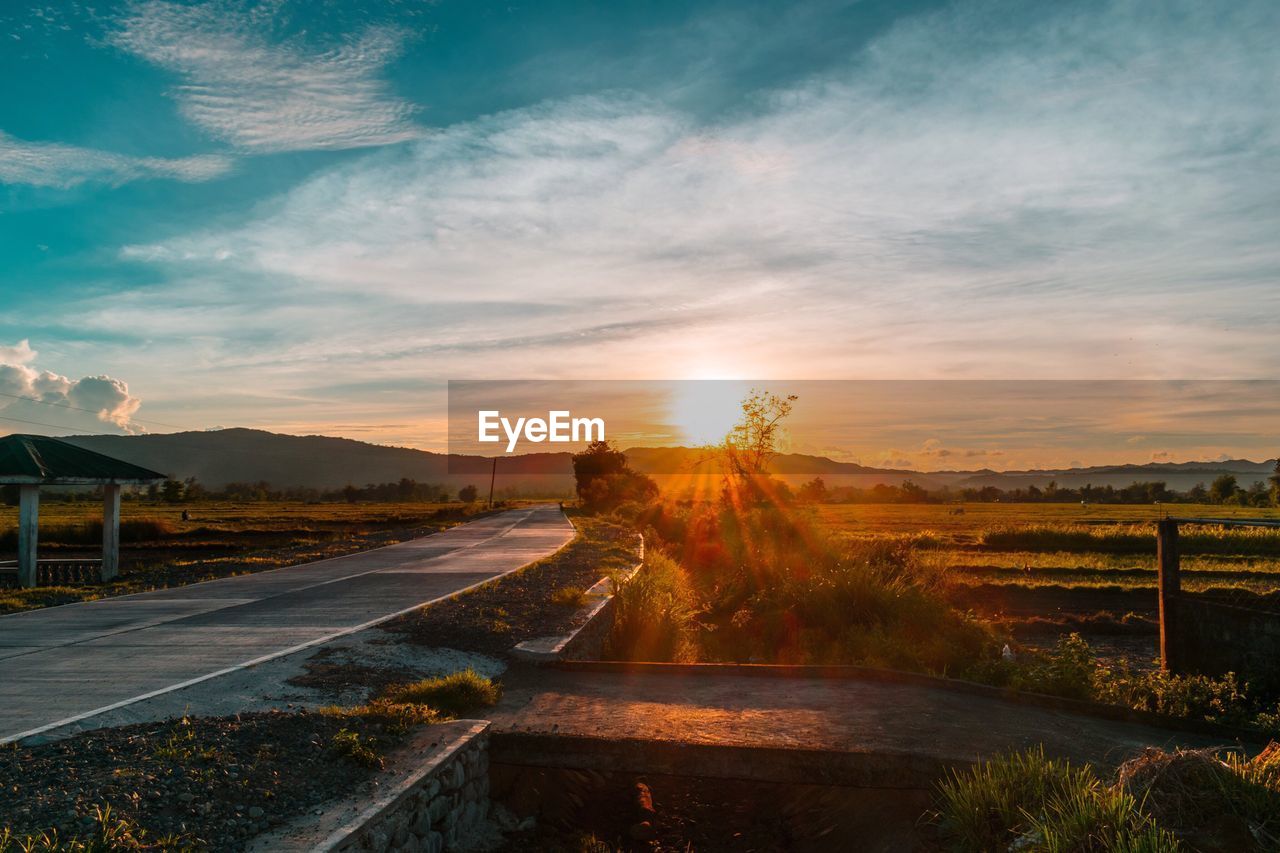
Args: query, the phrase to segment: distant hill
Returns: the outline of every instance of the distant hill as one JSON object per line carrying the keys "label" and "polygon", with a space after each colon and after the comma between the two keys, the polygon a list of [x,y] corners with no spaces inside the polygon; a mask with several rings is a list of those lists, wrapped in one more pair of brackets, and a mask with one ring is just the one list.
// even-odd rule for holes
{"label": "distant hill", "polygon": [[[270,482],[273,486],[326,489],[396,481],[402,478],[457,487],[471,483],[486,488],[492,460],[481,457],[452,457],[427,451],[384,446],[343,438],[283,435],[260,430],[240,429],[130,436],[100,435],[66,437],[66,441],[162,472],[178,480],[193,477],[215,490],[232,482]],[[992,470],[924,472],[869,467],[812,455],[780,454],[770,466],[775,474],[794,485],[820,475],[829,486],[871,487],[878,484],[899,485],[907,478],[928,489],[994,486],[1006,490],[1057,483],[1070,489],[1084,485],[1124,487],[1136,481],[1163,480],[1173,490],[1183,491],[1225,473],[1234,474],[1244,488],[1271,475],[1275,461],[1232,460],[1221,462],[1160,463],[1062,469],[997,472]],[[573,492],[571,456],[567,453],[538,453],[499,458],[497,486],[551,496]],[[635,469],[658,476],[702,472],[715,477],[715,463],[706,461],[706,451],[692,448],[630,448],[625,451]]]}
{"label": "distant hill", "polygon": [[[344,486],[397,481],[405,477],[421,482],[460,487],[469,483],[487,488],[492,460],[479,457],[453,457],[452,473],[447,455],[413,449],[382,446],[345,438],[283,435],[260,430],[238,428],[221,430],[126,436],[100,435],[65,437],[68,442],[159,471],[175,479],[194,477],[207,487],[216,489],[233,482],[268,482],[274,486],[337,489]],[[573,484],[569,453],[543,453],[501,459],[498,464],[497,488],[533,489],[548,495],[571,493]]]}

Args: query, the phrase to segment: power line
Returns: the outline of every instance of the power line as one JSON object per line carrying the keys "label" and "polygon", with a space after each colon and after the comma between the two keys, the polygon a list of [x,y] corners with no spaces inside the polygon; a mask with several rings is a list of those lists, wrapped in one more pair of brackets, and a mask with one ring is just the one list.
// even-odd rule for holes
{"label": "power line", "polygon": [[[70,404],[36,398],[4,392],[0,392],[0,396],[46,405],[99,415],[102,411],[75,406]],[[191,428],[132,416],[131,420],[163,426],[185,431]]]}

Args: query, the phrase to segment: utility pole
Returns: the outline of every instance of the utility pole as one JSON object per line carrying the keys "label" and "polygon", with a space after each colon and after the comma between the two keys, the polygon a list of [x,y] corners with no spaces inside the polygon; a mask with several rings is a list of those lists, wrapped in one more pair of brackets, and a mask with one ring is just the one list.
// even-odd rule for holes
{"label": "utility pole", "polygon": [[494,483],[496,479],[496,471],[497,455],[493,459],[491,475],[491,480],[488,504],[489,508],[492,509],[493,505]]}

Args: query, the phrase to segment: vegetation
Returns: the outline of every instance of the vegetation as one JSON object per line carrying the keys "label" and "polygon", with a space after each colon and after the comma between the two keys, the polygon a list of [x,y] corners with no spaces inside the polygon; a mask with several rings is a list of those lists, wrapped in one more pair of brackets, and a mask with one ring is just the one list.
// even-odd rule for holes
{"label": "vegetation", "polygon": [[863,503],[952,504],[957,502],[1134,505],[1181,503],[1210,504],[1221,507],[1263,507],[1280,506],[1280,487],[1259,480],[1244,488],[1232,474],[1222,474],[1208,488],[1201,482],[1183,493],[1170,489],[1165,481],[1136,481],[1124,487],[1087,485],[1076,488],[1063,487],[1052,481],[1044,487],[1032,485],[1025,488],[1007,489],[992,486],[929,490],[907,479],[896,485],[881,483],[868,488],[846,486],[828,487],[820,476],[798,486],[797,494],[802,500],[812,503]]}
{"label": "vegetation", "polygon": [[955,775],[940,785],[936,818],[943,837],[953,849],[964,851],[1018,850],[1023,851],[1101,851],[1266,850],[1280,846],[1280,747],[1274,745],[1251,761],[1232,753],[1220,756],[1208,751],[1164,752],[1153,748],[1120,766],[1112,780],[1104,780],[1091,766],[1073,767],[1068,762],[1050,759],[1039,749],[1005,756]]}
{"label": "vegetation", "polygon": [[1240,682],[1232,672],[1216,678],[1202,675],[1176,675],[1157,670],[1139,670],[1124,662],[1101,664],[1087,642],[1074,632],[1059,639],[1055,648],[1046,651],[1026,650],[1009,659],[983,661],[965,673],[968,677],[988,683],[1020,690],[1117,705],[1150,712],[1244,728],[1254,728],[1280,737],[1280,704],[1269,703],[1254,694],[1249,684]]}
{"label": "vegetation", "polygon": [[572,461],[578,498],[584,509],[592,512],[607,511],[627,502],[640,503],[652,500],[658,496],[658,487],[652,479],[631,469],[627,464],[625,454],[614,449],[607,441],[600,440],[591,443],[586,450],[573,456]]}
{"label": "vegetation", "polygon": [[562,606],[572,608],[579,608],[585,605],[587,598],[587,591],[580,587],[576,586],[565,586],[554,591],[551,596],[552,603]]}
{"label": "vegetation", "polygon": [[696,659],[697,655],[692,642],[692,620],[695,610],[695,600],[685,572],[671,558],[660,552],[650,552],[642,569],[629,579],[616,581],[615,610],[611,632],[606,642],[605,656],[617,659],[649,661],[687,661]]}
{"label": "vegetation", "polygon": [[395,703],[426,705],[450,717],[462,717],[497,703],[501,696],[501,688],[489,678],[478,673],[471,668],[444,676],[431,678],[394,688],[388,692],[386,699]]}
{"label": "vegetation", "polygon": [[55,829],[21,836],[6,827],[0,827],[0,853],[107,853],[111,851],[130,851],[187,849],[191,846],[183,837],[170,835],[152,839],[147,832],[134,821],[116,815],[109,806],[95,808],[92,827],[84,834],[61,838]]}

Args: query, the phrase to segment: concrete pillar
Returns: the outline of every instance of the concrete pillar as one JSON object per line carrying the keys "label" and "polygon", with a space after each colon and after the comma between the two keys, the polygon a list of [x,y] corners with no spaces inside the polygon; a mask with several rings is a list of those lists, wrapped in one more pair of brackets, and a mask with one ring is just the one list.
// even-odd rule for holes
{"label": "concrete pillar", "polygon": [[121,487],[117,484],[106,484],[104,488],[103,547],[100,579],[104,582],[110,581],[118,575],[119,567],[119,538],[121,495]]}
{"label": "concrete pillar", "polygon": [[37,562],[38,539],[39,485],[20,485],[19,547],[18,552],[18,578],[20,587],[31,588],[37,586],[38,579]]}
{"label": "concrete pillar", "polygon": [[1180,563],[1178,540],[1178,523],[1168,518],[1157,521],[1157,554],[1161,665],[1163,670],[1173,673],[1184,672],[1184,663],[1180,655],[1182,640],[1179,623]]}

